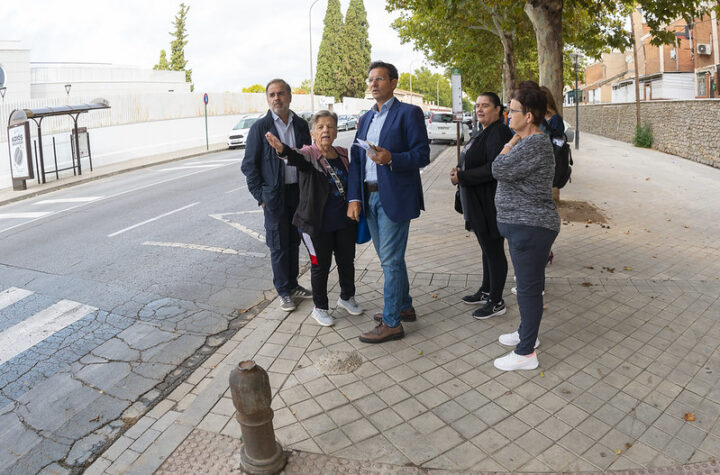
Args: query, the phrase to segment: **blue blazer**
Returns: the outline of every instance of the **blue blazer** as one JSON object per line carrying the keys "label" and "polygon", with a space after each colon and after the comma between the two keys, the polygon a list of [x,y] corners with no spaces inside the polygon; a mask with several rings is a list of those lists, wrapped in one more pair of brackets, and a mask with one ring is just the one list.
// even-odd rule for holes
{"label": "blue blazer", "polygon": [[[392,160],[391,165],[377,167],[379,195],[384,212],[394,222],[408,221],[417,217],[424,208],[423,193],[419,169],[430,164],[430,149],[423,112],[418,106],[402,103],[396,98],[389,110],[381,132],[378,145],[391,152]],[[364,189],[366,154],[361,148],[353,145],[349,172],[348,193],[349,200],[360,200],[365,207]],[[361,117],[355,138],[366,139],[368,130],[374,114],[372,109]]]}
{"label": "blue blazer", "polygon": [[[271,131],[275,136],[279,136],[273,120],[272,114],[269,110],[266,116],[255,122],[251,127],[247,138],[245,152],[241,167],[243,173],[245,174],[249,191],[257,201],[258,205],[265,204],[265,210],[272,214],[281,214],[284,207],[285,171],[284,163],[278,158],[274,149],[270,146],[265,137],[266,132]],[[300,148],[304,145],[312,144],[308,125],[306,121],[291,111],[293,118],[293,128],[296,146]]]}

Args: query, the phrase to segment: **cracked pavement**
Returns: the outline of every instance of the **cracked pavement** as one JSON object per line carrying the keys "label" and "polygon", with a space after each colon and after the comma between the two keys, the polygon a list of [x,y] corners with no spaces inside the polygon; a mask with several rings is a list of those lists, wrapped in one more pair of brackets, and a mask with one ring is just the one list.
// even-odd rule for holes
{"label": "cracked pavement", "polygon": [[[33,294],[0,309],[0,334],[29,319],[64,299],[97,308],[0,365],[0,474],[77,473],[212,354],[253,314],[246,312],[266,300],[266,290],[272,287],[268,259],[199,251],[191,249],[142,246],[144,240],[175,241],[225,248],[245,249],[263,255],[265,244],[208,215],[255,208],[254,202],[245,191],[228,192],[244,182],[237,160],[243,152],[210,154],[200,159],[225,161],[193,175],[169,165],[128,173],[0,207],[0,213],[54,210],[53,205],[40,202],[90,196],[111,197],[34,222],[23,223],[15,229],[0,228],[0,291],[15,287]],[[177,208],[179,202],[201,202],[197,207],[113,238],[107,235],[132,224]],[[246,227],[262,232],[262,215],[246,214],[240,217]],[[143,187],[136,193],[121,193],[135,187]]]}

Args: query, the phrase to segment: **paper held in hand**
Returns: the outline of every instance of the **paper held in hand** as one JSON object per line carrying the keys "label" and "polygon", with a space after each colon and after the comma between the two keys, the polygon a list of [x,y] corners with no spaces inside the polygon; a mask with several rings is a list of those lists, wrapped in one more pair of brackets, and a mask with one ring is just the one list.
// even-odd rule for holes
{"label": "paper held in hand", "polygon": [[375,156],[376,151],[376,147],[372,142],[357,138],[355,144],[354,142],[353,146],[357,146],[361,148],[367,152],[370,156]]}

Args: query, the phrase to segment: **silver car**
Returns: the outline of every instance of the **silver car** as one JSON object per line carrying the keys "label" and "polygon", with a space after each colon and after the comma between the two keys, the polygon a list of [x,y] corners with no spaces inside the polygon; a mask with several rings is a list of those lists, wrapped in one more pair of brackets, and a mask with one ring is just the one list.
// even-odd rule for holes
{"label": "silver car", "polygon": [[[427,128],[428,138],[430,142],[435,141],[442,141],[457,142],[457,126],[453,119],[453,113],[437,112],[431,112],[427,122]],[[463,143],[469,139],[469,128],[465,123],[460,124],[461,129],[460,142]]]}

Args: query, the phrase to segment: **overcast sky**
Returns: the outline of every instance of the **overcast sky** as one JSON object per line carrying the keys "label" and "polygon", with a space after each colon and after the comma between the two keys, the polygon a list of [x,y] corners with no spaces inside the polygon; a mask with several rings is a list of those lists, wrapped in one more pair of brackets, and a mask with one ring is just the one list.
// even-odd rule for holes
{"label": "overcast sky", "polygon": [[[308,9],[313,0],[185,0],[190,7],[187,29],[190,37],[185,52],[197,91],[221,92],[237,90],[256,83],[264,84],[272,77],[281,76],[295,86],[310,76],[308,24]],[[169,50],[171,23],[179,9],[180,1],[168,0],[33,0],[24,2],[6,0],[0,9],[0,40],[21,40],[23,47],[31,50],[31,61],[72,62],[102,62],[151,68],[158,61],[160,49]],[[409,44],[402,45],[390,24],[396,16],[385,12],[385,0],[364,0],[368,16],[372,58],[393,62],[401,71],[420,68],[425,57]],[[327,0],[319,0],[312,10],[313,65],[321,38]],[[341,0],[343,16],[350,0]]]}

